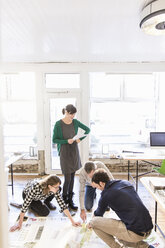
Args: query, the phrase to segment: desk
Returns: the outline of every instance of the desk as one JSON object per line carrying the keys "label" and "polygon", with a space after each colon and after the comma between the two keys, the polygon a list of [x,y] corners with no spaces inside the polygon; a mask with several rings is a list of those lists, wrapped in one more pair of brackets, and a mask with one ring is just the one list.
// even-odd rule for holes
{"label": "desk", "polygon": [[[122,153],[122,156],[124,160],[128,160],[128,182],[130,178],[131,175],[131,177],[135,183],[136,187],[136,191],[138,191],[138,177],[141,176],[154,172],[156,171],[151,170],[151,171],[140,174],[139,173],[139,161],[142,161],[146,163],[150,164],[154,166],[158,166],[156,165],[158,164],[152,163],[158,161],[165,159],[165,155],[162,155],[160,156],[148,153],[132,153],[130,154],[126,153]],[[135,161],[136,163],[136,175],[133,177],[130,172],[130,161]],[[153,162],[150,162],[151,161]]]}
{"label": "desk", "polygon": [[22,155],[13,155],[6,160],[5,163],[5,167],[10,167],[11,173],[11,184],[8,186],[12,186],[12,196],[14,193],[14,189],[13,174],[13,163],[14,163],[23,157],[25,154],[20,154]]}
{"label": "desk", "polygon": [[155,232],[156,230],[157,226],[162,235],[165,240],[165,235],[158,225],[157,222],[157,204],[159,204],[164,212],[165,212],[165,194],[164,196],[157,193],[159,192],[157,191],[154,192],[151,188],[151,185],[150,187],[149,180],[153,177],[142,177],[140,180],[144,186],[152,196],[155,201]]}

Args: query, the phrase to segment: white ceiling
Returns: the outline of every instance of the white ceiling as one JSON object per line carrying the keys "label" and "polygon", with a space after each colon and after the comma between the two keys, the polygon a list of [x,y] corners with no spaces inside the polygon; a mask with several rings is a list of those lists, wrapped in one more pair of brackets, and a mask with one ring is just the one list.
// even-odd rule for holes
{"label": "white ceiling", "polygon": [[1,32],[0,41],[0,62],[133,62],[150,61],[152,62],[165,61],[165,36],[150,36],[143,33],[139,27],[140,17],[140,13],[145,4],[150,1],[142,0],[50,0],[1,0],[1,11],[0,28]]}

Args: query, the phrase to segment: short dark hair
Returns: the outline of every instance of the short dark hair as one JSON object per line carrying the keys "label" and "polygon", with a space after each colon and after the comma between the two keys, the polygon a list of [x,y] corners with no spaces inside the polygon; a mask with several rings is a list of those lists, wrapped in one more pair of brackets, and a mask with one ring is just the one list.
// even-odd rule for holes
{"label": "short dark hair", "polygon": [[62,109],[62,113],[65,114],[65,110],[70,114],[75,114],[77,111],[76,107],[74,105],[70,104],[69,104],[64,108]]}
{"label": "short dark hair", "polygon": [[84,168],[87,174],[88,174],[93,170],[95,170],[95,166],[94,162],[86,162],[84,166]]}
{"label": "short dark hair", "polygon": [[107,183],[110,179],[107,173],[104,169],[97,169],[94,173],[94,174],[92,178],[92,182],[97,183],[95,184],[100,184],[100,182],[102,182]]}

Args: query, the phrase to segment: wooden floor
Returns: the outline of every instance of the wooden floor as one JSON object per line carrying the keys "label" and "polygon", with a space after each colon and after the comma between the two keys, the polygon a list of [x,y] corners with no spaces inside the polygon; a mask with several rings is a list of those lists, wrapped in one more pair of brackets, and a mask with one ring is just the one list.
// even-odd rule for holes
{"label": "wooden floor", "polygon": [[[29,176],[14,176],[14,194],[12,197],[11,188],[10,186],[8,186],[8,190],[9,208],[10,208],[9,213],[9,223],[10,227],[14,223],[17,218],[19,214],[20,210],[12,206],[10,206],[10,202],[14,201],[21,204],[22,202],[22,190],[27,181],[32,179],[37,176],[31,176],[27,175]],[[155,203],[152,197],[151,196],[141,183],[139,180],[139,186],[138,193],[143,202],[148,209],[149,210],[154,222],[154,211]],[[164,212],[158,207],[158,223],[163,231],[165,232],[165,212]],[[78,198],[79,183],[78,176],[76,176],[74,188],[75,195],[74,200],[79,207],[79,196]],[[50,211],[50,216],[55,216],[59,213],[58,208],[59,210],[57,203],[53,200],[57,208],[55,211]],[[115,179],[126,179],[128,178],[124,175],[114,175]],[[100,192],[98,191],[97,195],[97,199],[94,207],[96,208],[97,206],[97,202],[99,198]],[[32,212],[28,211],[26,215],[31,217],[35,215]],[[76,215],[77,215],[79,219],[79,211]],[[63,178],[64,177],[60,176],[62,181],[63,181]]]}

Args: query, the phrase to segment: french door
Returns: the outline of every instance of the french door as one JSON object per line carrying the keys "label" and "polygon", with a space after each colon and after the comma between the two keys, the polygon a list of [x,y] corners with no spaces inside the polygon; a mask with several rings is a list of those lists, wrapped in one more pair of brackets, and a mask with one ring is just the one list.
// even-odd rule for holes
{"label": "french door", "polygon": [[[52,143],[53,130],[55,122],[64,117],[62,113],[62,109],[68,104],[73,104],[77,109],[77,113],[75,118],[80,119],[80,93],[75,92],[77,93],[47,93],[46,97],[45,112],[45,170],[47,174],[55,173],[57,174],[61,174],[60,163],[60,162],[57,150],[57,145]],[[80,149],[80,155],[81,153],[81,147]]]}

